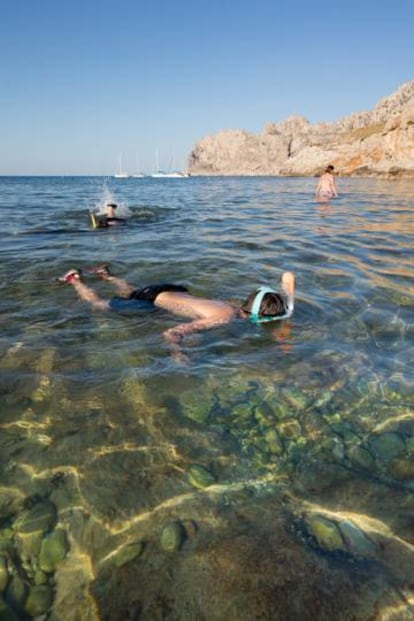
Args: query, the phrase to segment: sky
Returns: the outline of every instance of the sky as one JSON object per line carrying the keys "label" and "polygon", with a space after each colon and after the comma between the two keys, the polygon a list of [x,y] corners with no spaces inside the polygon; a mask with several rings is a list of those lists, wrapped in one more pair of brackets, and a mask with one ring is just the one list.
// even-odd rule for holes
{"label": "sky", "polygon": [[294,114],[304,115],[310,122],[333,121],[356,112],[367,111],[403,84],[414,79],[414,46],[413,41],[414,1],[382,2],[349,0],[345,3],[274,0],[184,0],[148,2],[141,0],[67,0],[16,0],[2,4],[0,37],[0,175],[113,175],[120,166],[131,175],[138,168],[150,174],[159,168],[185,170],[190,153],[199,139],[226,129],[240,129],[259,134],[268,122],[279,122]]}

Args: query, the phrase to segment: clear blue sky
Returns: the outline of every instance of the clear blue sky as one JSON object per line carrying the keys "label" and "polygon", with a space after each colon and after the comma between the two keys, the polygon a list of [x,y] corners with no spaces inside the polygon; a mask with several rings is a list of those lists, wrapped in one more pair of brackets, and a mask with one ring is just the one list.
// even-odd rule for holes
{"label": "clear blue sky", "polygon": [[242,128],[257,134],[267,122],[278,122],[293,114],[301,114],[313,122],[335,120],[354,112],[368,110],[402,84],[414,78],[414,1],[383,2],[349,0],[345,3],[274,0],[185,0],[145,2],[141,0],[19,0],[3,3],[0,30],[0,174],[114,174],[121,152],[123,168],[132,174],[137,164],[149,173],[155,169],[158,149],[160,167],[185,168],[187,157],[198,139],[221,130]]}

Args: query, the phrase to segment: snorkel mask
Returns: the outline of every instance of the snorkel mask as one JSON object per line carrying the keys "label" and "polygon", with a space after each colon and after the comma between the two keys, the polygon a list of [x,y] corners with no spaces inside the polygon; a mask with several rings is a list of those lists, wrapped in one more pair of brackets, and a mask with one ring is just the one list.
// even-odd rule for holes
{"label": "snorkel mask", "polygon": [[288,318],[292,315],[294,308],[294,301],[291,296],[287,296],[284,300],[284,304],[285,312],[283,315],[271,316],[260,316],[259,314],[262,301],[265,294],[270,293],[275,293],[280,294],[270,287],[266,286],[261,286],[258,290],[254,300],[253,301],[250,313],[250,319],[255,322],[259,323],[279,320]]}

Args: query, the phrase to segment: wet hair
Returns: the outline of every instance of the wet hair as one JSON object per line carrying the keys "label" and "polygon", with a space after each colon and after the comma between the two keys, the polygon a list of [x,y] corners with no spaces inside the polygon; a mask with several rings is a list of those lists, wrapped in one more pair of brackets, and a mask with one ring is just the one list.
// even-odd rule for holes
{"label": "wet hair", "polygon": [[[259,312],[260,317],[280,316],[286,314],[286,308],[282,297],[278,293],[274,292],[275,293],[265,293],[261,302]],[[253,304],[259,290],[254,290],[242,304],[240,308],[243,311],[250,314],[251,313]]]}
{"label": "wet hair", "polygon": [[328,165],[325,170],[325,172],[330,172],[331,174],[334,170],[334,166],[332,165]]}
{"label": "wet hair", "polygon": [[115,209],[117,208],[117,204],[113,203],[107,203],[106,205],[107,207],[111,207]]}

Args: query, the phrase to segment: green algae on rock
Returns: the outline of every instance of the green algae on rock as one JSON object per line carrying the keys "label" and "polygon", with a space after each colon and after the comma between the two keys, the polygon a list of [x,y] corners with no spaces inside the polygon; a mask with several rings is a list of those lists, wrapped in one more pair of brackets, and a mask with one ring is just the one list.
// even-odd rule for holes
{"label": "green algae on rock", "polygon": [[289,439],[293,439],[298,437],[301,433],[301,428],[299,422],[295,419],[291,419],[282,423],[279,427],[279,431],[282,436]]}
{"label": "green algae on rock", "polygon": [[160,543],[161,548],[165,551],[171,553],[179,550],[184,542],[186,538],[186,532],[183,526],[180,521],[175,521],[165,526],[161,534]]}
{"label": "green algae on rock", "polygon": [[145,543],[140,541],[136,542],[130,543],[124,546],[119,550],[117,552],[115,556],[114,562],[117,567],[120,567],[137,558],[142,554],[145,547]]}
{"label": "green algae on rock", "polygon": [[58,528],[43,539],[41,546],[39,558],[39,566],[42,571],[46,573],[53,573],[59,565],[65,558],[69,549],[69,546],[66,533],[63,529]]}
{"label": "green algae on rock", "polygon": [[27,596],[28,590],[28,586],[24,581],[18,574],[14,574],[11,579],[5,592],[5,599],[9,602],[11,606],[17,610],[23,609]]}
{"label": "green algae on rock", "polygon": [[414,464],[412,458],[408,458],[402,459],[398,459],[391,462],[388,466],[388,472],[396,479],[400,481],[409,482],[414,482]]}
{"label": "green algae on rock", "polygon": [[20,533],[28,533],[36,531],[46,532],[51,529],[56,522],[57,516],[56,506],[50,500],[43,500],[33,505],[33,506],[18,517],[13,524],[14,530]]}
{"label": "green algae on rock", "polygon": [[188,479],[191,485],[199,489],[204,489],[212,485],[216,482],[215,476],[208,470],[203,466],[198,464],[194,464],[189,467],[188,472]]}
{"label": "green algae on rock", "polygon": [[0,556],[0,593],[3,593],[7,586],[9,578],[8,569],[7,558],[4,556]]}
{"label": "green algae on rock", "polygon": [[47,584],[49,579],[48,575],[44,572],[42,570],[38,569],[39,570],[36,570],[34,574],[33,579],[35,585],[42,585]]}
{"label": "green algae on rock", "polygon": [[328,551],[343,550],[345,546],[343,538],[335,522],[329,520],[325,517],[318,515],[307,516],[306,523],[309,531],[315,538],[319,547]]}
{"label": "green algae on rock", "polygon": [[19,621],[19,617],[18,616],[12,608],[0,597],[0,617],[1,621]]}
{"label": "green algae on rock", "polygon": [[354,445],[347,450],[347,456],[353,465],[369,470],[374,467],[375,463],[375,459],[368,449],[363,447],[359,445]]}
{"label": "green algae on rock", "polygon": [[33,617],[46,613],[50,608],[53,602],[53,588],[49,585],[40,585],[31,587],[25,605],[24,609],[26,613]]}
{"label": "green algae on rock", "polygon": [[283,453],[283,445],[278,433],[275,429],[270,429],[265,432],[264,438],[267,444],[269,452],[274,454],[279,455]]}
{"label": "green algae on rock", "polygon": [[379,458],[380,459],[385,462],[390,461],[405,451],[405,444],[403,439],[399,434],[392,432],[387,432],[382,434],[373,436],[370,441],[371,446]]}

